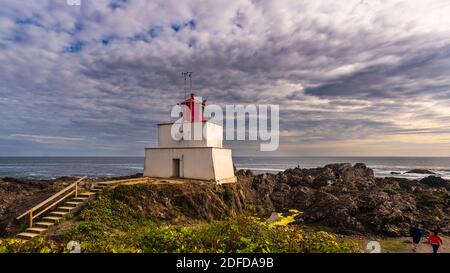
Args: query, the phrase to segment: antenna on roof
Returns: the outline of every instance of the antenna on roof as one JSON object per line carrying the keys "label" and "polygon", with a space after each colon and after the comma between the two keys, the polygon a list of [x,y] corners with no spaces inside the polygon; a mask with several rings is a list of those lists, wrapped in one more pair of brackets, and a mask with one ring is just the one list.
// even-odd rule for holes
{"label": "antenna on roof", "polygon": [[190,82],[190,93],[192,93],[192,76],[193,72],[187,72],[190,74],[188,74]]}
{"label": "antenna on roof", "polygon": [[184,100],[188,99],[187,98],[187,77],[189,77],[189,92],[192,93],[192,76],[193,72],[182,72],[182,76],[184,77],[184,92],[185,92],[184,96]]}
{"label": "antenna on roof", "polygon": [[182,101],[186,100],[186,94],[187,92],[186,88],[187,76],[187,72],[182,72],[182,76],[184,77],[184,100]]}

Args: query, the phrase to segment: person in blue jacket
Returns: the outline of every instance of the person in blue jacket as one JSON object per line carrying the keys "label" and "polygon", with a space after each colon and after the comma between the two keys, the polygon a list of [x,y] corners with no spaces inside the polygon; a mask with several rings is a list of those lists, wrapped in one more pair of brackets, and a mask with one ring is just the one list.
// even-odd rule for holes
{"label": "person in blue jacket", "polygon": [[418,244],[420,243],[421,238],[423,234],[423,232],[419,227],[418,225],[413,225],[410,229],[410,236],[411,234],[413,244],[412,249],[413,252],[416,252]]}

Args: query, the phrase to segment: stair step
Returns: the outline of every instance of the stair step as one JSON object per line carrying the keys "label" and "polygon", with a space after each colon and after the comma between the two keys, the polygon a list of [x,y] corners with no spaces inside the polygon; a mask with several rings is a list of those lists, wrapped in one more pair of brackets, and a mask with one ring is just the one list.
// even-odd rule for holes
{"label": "stair step", "polygon": [[80,193],[77,195],[82,196],[91,196],[97,194],[94,192],[82,192],[84,193]]}
{"label": "stair step", "polygon": [[62,217],[48,216],[44,217],[41,219],[49,221],[54,223],[55,222],[61,219],[62,219]]}
{"label": "stair step", "polygon": [[68,214],[68,212],[58,211],[54,211],[49,214],[54,215],[63,216]]}
{"label": "stair step", "polygon": [[83,202],[68,201],[70,202],[66,202],[65,205],[75,207],[82,203]]}
{"label": "stair step", "polygon": [[34,226],[43,228],[47,228],[47,229],[51,226],[55,224],[51,222],[37,222],[33,224],[35,225]]}
{"label": "stair step", "polygon": [[89,199],[86,197],[75,197],[71,199],[75,202],[83,202]]}
{"label": "stair step", "polygon": [[57,210],[60,211],[69,212],[73,210],[75,208],[73,207],[58,207]]}
{"label": "stair step", "polygon": [[22,232],[24,233],[20,233],[16,236],[22,239],[28,240],[34,238],[34,237],[39,236],[39,234],[26,232]]}
{"label": "stair step", "polygon": [[41,234],[46,231],[47,231],[47,228],[44,228],[35,227],[31,228],[28,228],[26,229],[26,233],[32,233]]}

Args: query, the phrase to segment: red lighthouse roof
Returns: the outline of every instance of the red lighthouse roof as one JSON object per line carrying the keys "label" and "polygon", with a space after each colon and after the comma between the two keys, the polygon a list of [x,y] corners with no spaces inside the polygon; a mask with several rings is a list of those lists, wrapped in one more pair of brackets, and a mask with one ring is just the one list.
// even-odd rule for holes
{"label": "red lighthouse roof", "polygon": [[206,102],[206,100],[202,100],[201,97],[197,97],[192,93],[191,93],[189,98],[188,98],[180,103],[179,104],[185,106],[182,114],[184,122],[196,122],[201,121],[201,122],[205,121],[203,113],[204,113],[204,109]]}

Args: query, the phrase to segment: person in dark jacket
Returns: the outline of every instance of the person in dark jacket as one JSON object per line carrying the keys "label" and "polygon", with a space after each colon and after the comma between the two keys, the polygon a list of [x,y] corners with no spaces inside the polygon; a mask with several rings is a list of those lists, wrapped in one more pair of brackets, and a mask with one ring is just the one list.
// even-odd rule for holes
{"label": "person in dark jacket", "polygon": [[410,236],[411,234],[413,244],[412,245],[412,251],[415,252],[416,252],[418,244],[420,243],[421,238],[423,234],[422,230],[416,225],[415,225],[410,228]]}

